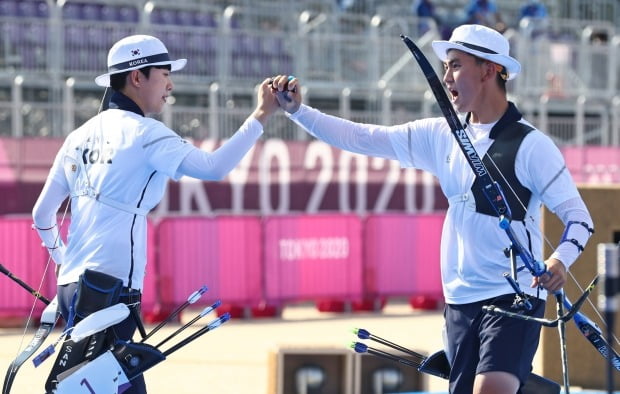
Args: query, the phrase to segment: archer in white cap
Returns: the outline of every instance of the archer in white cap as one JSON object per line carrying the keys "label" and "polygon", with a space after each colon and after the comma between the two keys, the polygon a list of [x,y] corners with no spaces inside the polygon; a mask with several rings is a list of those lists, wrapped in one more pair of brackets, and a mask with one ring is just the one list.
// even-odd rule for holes
{"label": "archer in white cap", "polygon": [[[97,77],[95,83],[113,90],[109,107],[69,134],[57,155],[33,211],[34,224],[57,265],[58,300],[65,321],[69,316],[69,307],[80,276],[86,269],[98,271],[122,280],[124,288],[121,300],[138,309],[145,273],[147,250],[147,215],[161,200],[169,180],[178,181],[183,175],[203,180],[220,180],[235,167],[263,133],[263,126],[278,105],[271,95],[266,80],[259,87],[256,108],[232,137],[213,152],[204,151],[187,142],[163,123],[146,115],[160,113],[173,88],[171,73],[183,69],[186,59],[173,60],[161,40],[147,35],[134,35],[120,40],[110,49],[107,60],[107,72]],[[71,213],[70,236],[66,245],[59,236],[56,215],[61,204],[68,196],[70,200]],[[137,322],[129,318],[113,328],[119,338],[127,340],[133,337]],[[144,380],[141,376],[131,381],[132,387],[124,393],[146,393]]]}
{"label": "archer in white cap", "polygon": [[[289,118],[313,136],[334,146],[352,152],[399,161],[402,167],[411,167],[427,171],[436,176],[449,204],[443,228],[440,260],[444,296],[447,334],[446,352],[451,365],[450,393],[517,393],[529,377],[539,340],[540,326],[530,322],[482,313],[482,306],[492,304],[509,308],[515,299],[514,290],[502,275],[510,269],[510,260],[503,251],[510,245],[506,233],[499,227],[497,214],[482,191],[445,118],[425,118],[394,126],[357,123],[323,113],[302,103],[300,84],[297,79],[281,75],[272,78],[272,91]],[[465,116],[465,132],[495,181],[500,183],[512,212],[512,226],[537,261],[544,261],[549,272],[536,278],[526,270],[519,272],[518,282],[533,308],[522,313],[538,317],[544,316],[546,291],[557,291],[566,283],[567,270],[580,254],[591,235],[592,219],[566,167],[562,155],[550,138],[524,119],[516,106],[507,100],[506,83],[519,75],[522,66],[510,54],[509,41],[499,33],[482,25],[463,25],[456,28],[448,41],[432,42],[434,51],[444,65],[443,79],[453,107]],[[544,260],[540,224],[540,207],[544,204],[566,224],[563,237],[553,252]],[[430,264],[424,261],[411,261],[411,264]]]}

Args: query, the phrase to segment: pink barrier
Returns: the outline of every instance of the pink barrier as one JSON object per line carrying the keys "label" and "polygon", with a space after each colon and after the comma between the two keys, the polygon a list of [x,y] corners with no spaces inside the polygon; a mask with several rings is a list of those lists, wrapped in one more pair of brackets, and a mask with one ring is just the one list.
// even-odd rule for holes
{"label": "pink barrier", "polygon": [[159,223],[157,231],[159,288],[160,301],[163,307],[169,309],[186,301],[189,295],[201,286],[206,284],[209,289],[198,303],[205,304],[221,299],[223,303],[228,303],[245,306],[254,306],[262,301],[261,240],[260,217],[220,217],[213,219],[198,217],[165,218]]}
{"label": "pink barrier", "polygon": [[609,147],[591,146],[589,147],[562,147],[562,153],[565,158],[567,166],[576,182],[597,184],[604,183],[620,183],[620,149],[616,147]]}
{"label": "pink barrier", "polygon": [[264,220],[265,274],[265,287],[266,299],[277,304],[284,302],[326,298],[344,300],[356,300],[362,296],[361,220],[356,216],[342,215],[319,216],[303,216],[269,217]]}
{"label": "pink barrier", "polygon": [[[48,258],[48,252],[41,244],[40,236],[31,228],[32,220],[30,217],[0,218],[0,262],[11,272],[35,289],[39,287]],[[0,275],[0,315],[20,317],[26,317],[30,312],[34,298],[25,290],[4,275]],[[147,256],[149,263],[144,284],[144,293],[142,299],[142,313],[150,313],[157,305],[157,275],[154,263],[156,256],[154,227],[149,221],[148,228],[148,240],[149,248]],[[40,293],[50,299],[56,295],[56,281],[54,272],[55,266],[51,261]],[[66,241],[66,234],[71,220],[67,217],[64,221],[62,227],[63,237]],[[36,302],[35,316],[39,316],[44,306],[41,302]],[[59,223],[63,219],[59,218]]]}
{"label": "pink barrier", "polygon": [[365,275],[365,296],[369,298],[392,296],[416,296],[421,295],[442,298],[442,292],[440,268],[440,240],[444,214],[418,215],[402,215],[383,215],[370,217],[366,220],[365,227],[364,247],[365,259],[364,271]]}
{"label": "pink barrier", "polygon": [[[41,245],[41,241],[36,231],[32,229],[32,219],[28,216],[18,218],[1,218],[0,223],[0,261],[9,271],[35,289],[39,289],[49,255],[46,249]],[[45,304],[36,301],[31,294],[9,278],[4,275],[0,275],[0,316],[28,317],[34,303],[35,307],[35,316],[39,316]],[[39,293],[50,299],[56,294],[56,284],[54,270],[56,265],[51,261]]]}
{"label": "pink barrier", "polygon": [[158,284],[157,260],[156,228],[149,219],[147,222],[147,259],[146,272],[143,285],[143,289],[141,303],[141,310],[142,314],[147,314],[152,313],[159,307],[159,296],[157,288]]}

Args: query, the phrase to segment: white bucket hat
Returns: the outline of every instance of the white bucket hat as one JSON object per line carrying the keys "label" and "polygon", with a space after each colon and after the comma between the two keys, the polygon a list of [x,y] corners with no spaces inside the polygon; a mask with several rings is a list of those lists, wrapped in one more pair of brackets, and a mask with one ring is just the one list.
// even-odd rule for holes
{"label": "white bucket hat", "polygon": [[162,65],[171,65],[171,71],[177,71],[183,68],[187,63],[186,59],[171,60],[166,47],[160,40],[154,37],[146,35],[132,35],[124,38],[115,43],[109,51],[107,59],[108,73],[103,74],[95,78],[96,85],[110,87],[110,75],[132,70],[138,69],[149,66]]}
{"label": "white bucket hat", "polygon": [[456,49],[490,61],[505,67],[508,74],[507,80],[513,79],[520,72],[521,68],[520,63],[509,55],[510,46],[508,40],[500,33],[490,28],[480,25],[462,25],[454,29],[449,41],[439,40],[432,43],[433,49],[441,61],[445,62],[447,58],[447,52],[451,49]]}

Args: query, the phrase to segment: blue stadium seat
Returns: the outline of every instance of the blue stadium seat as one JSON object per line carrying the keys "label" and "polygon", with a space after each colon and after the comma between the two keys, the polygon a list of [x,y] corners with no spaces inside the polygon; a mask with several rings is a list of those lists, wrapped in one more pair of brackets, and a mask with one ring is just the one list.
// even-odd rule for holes
{"label": "blue stadium seat", "polygon": [[208,32],[197,32],[195,33],[189,32],[186,38],[186,46],[184,49],[187,53],[191,53],[188,63],[188,72],[194,74],[202,76],[215,76],[216,72],[217,54],[217,36],[209,34]]}
{"label": "blue stadium seat", "polygon": [[104,21],[115,21],[113,22],[119,21],[120,18],[119,11],[118,7],[113,6],[109,5],[103,5],[101,9],[101,20]]}
{"label": "blue stadium seat", "polygon": [[87,28],[80,25],[67,25],[64,30],[64,41],[68,52],[65,57],[72,57],[71,49],[74,48],[82,47],[86,45],[86,41],[84,38],[87,33]]}
{"label": "blue stadium seat", "polygon": [[193,14],[194,19],[193,23],[195,26],[206,27],[217,27],[218,25],[217,20],[214,14],[213,13],[203,12],[197,12]]}
{"label": "blue stadium seat", "polygon": [[194,12],[189,10],[178,10],[176,13],[175,25],[176,24],[180,26],[193,26],[194,24]]}
{"label": "blue stadium seat", "polygon": [[9,0],[2,0],[4,1],[0,1],[0,16],[18,16],[18,5],[17,1]]}
{"label": "blue stadium seat", "polygon": [[186,53],[186,47],[188,43],[187,33],[175,29],[165,28],[160,29],[155,29],[152,34],[160,39],[161,39],[169,50],[175,53]]}
{"label": "blue stadium seat", "polygon": [[17,16],[27,18],[45,18],[49,17],[49,8],[46,2],[44,1],[25,0],[23,1],[4,0],[0,2],[0,14],[4,13],[1,8],[7,7],[10,11],[5,11],[14,14],[11,16]]}
{"label": "blue stadium seat", "polygon": [[105,53],[108,49],[107,38],[108,34],[105,28],[103,28],[99,25],[93,24],[87,28],[85,32],[86,34],[84,38],[90,48],[99,48]]}
{"label": "blue stadium seat", "polygon": [[268,54],[272,54],[273,56],[277,56],[286,52],[284,46],[284,41],[282,37],[276,36],[265,36],[261,41],[261,51]]}
{"label": "blue stadium seat", "polygon": [[93,20],[98,21],[102,20],[101,9],[102,9],[102,5],[96,4],[85,4],[81,7],[81,11],[82,19],[89,20]]}
{"label": "blue stadium seat", "polygon": [[155,8],[151,14],[151,23],[158,24],[164,24],[171,25],[176,24],[176,18],[175,11],[171,9],[163,8]]}
{"label": "blue stadium seat", "polygon": [[252,55],[260,53],[260,43],[261,39],[258,37],[244,33],[235,33],[232,38],[233,44],[233,53],[244,54],[250,54]]}
{"label": "blue stadium seat", "polygon": [[77,19],[77,20],[81,19],[81,11],[82,5],[79,3],[68,2],[63,5],[62,10],[62,15],[64,19]]}
{"label": "blue stadium seat", "polygon": [[122,6],[119,10],[119,21],[121,22],[125,22],[129,23],[134,22],[138,22],[139,20],[139,14],[137,9],[133,7],[129,6]]}
{"label": "blue stadium seat", "polygon": [[25,17],[27,18],[34,17],[38,17],[37,14],[37,3],[33,1],[22,1],[18,3],[17,10],[17,15],[21,17]]}
{"label": "blue stadium seat", "polygon": [[40,1],[38,2],[37,3],[37,10],[36,12],[38,17],[43,18],[47,18],[50,16],[50,12],[48,4],[44,1]]}

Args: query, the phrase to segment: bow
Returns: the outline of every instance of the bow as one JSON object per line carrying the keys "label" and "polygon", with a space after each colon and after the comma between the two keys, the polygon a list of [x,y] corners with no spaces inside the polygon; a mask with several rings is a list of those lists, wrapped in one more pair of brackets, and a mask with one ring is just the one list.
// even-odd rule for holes
{"label": "bow", "polygon": [[6,275],[28,291],[39,300],[47,305],[42,314],[40,321],[40,326],[35,333],[34,337],[26,348],[18,354],[16,358],[11,363],[7,371],[3,385],[2,394],[9,394],[12,384],[19,369],[39,348],[45,341],[53,329],[59,317],[58,305],[56,296],[51,301],[42,295],[9,271],[0,263],[0,272]]}
{"label": "bow", "polygon": [[[62,242],[60,229],[53,238],[52,245],[47,247],[50,253],[45,266],[43,276],[37,291],[13,275],[3,267],[0,271],[11,278],[37,298],[48,305],[43,312],[41,317],[40,326],[37,331],[29,346],[24,349],[11,364],[5,378],[2,394],[9,394],[10,388],[17,372],[19,368],[41,345],[54,327],[60,315],[56,297],[51,302],[40,294],[39,290],[44,282],[45,275],[52,260],[52,254]],[[108,108],[112,93],[112,89],[106,88],[103,95],[98,111],[98,115],[103,110]],[[66,204],[61,221],[58,225],[59,230],[62,226],[67,214],[70,203],[70,201]],[[31,320],[34,309],[34,302],[26,323],[26,328]]]}
{"label": "bow", "polygon": [[[546,267],[544,263],[535,259],[527,248],[523,247],[511,229],[511,212],[500,184],[492,179],[483,162],[475,150],[446,94],[436,73],[422,52],[407,36],[401,35],[402,39],[415,58],[426,78],[441,110],[451,130],[475,175],[477,180],[483,185],[483,192],[491,204],[499,218],[499,225],[505,232],[511,243],[510,251],[516,255],[533,276],[538,277],[546,273]],[[553,323],[559,327],[562,344],[562,352],[564,372],[564,382],[567,387],[567,364],[564,340],[564,322],[573,317],[580,330],[599,352],[605,356],[613,353],[611,359],[615,367],[620,370],[620,362],[613,362],[620,359],[609,344],[602,338],[600,329],[590,320],[585,317],[578,309],[594,286],[596,279],[583,293],[576,304],[572,305],[561,290],[556,295],[558,306],[558,318]],[[506,276],[509,282],[517,294],[522,294],[516,281],[513,277]],[[494,313],[501,314],[505,312],[494,309]],[[513,191],[516,198],[525,209],[524,205]],[[569,310],[565,315],[563,309],[565,305]],[[514,254],[510,257],[515,267]],[[575,278],[571,275],[574,281],[578,284]]]}

